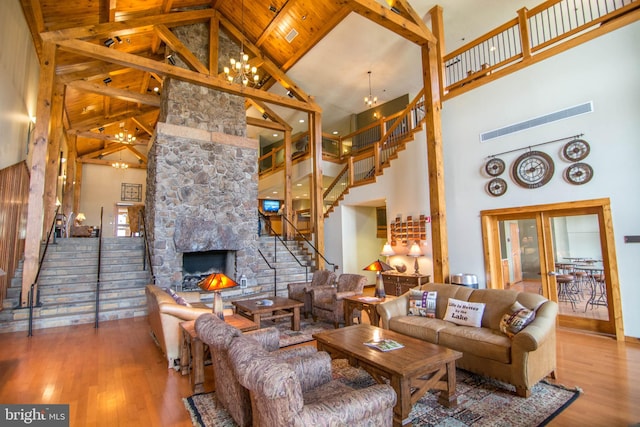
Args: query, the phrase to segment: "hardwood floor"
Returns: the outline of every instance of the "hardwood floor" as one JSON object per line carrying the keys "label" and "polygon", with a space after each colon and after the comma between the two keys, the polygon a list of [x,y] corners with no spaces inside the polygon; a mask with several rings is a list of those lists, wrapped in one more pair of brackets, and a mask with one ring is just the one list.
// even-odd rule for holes
{"label": "hardwood floor", "polygon": [[[28,338],[24,332],[0,334],[0,403],[59,403],[70,404],[70,426],[191,426],[190,418],[181,399],[192,395],[188,377],[167,368],[166,362],[150,336],[146,318],[138,318],[103,322],[96,331],[91,324],[34,331],[34,337]],[[640,345],[636,343],[618,343],[611,338],[585,334],[566,330],[558,330],[558,382],[570,386],[580,386],[585,393],[550,424],[556,426],[627,426],[640,421]],[[211,369],[206,367],[207,375],[205,385],[207,391],[212,389]]]}

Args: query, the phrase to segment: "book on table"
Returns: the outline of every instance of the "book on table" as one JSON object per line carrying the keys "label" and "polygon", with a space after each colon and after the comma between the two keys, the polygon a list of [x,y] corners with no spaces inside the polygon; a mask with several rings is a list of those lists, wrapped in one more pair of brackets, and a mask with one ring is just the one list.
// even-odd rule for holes
{"label": "book on table", "polygon": [[404,345],[394,340],[390,339],[383,339],[379,340],[373,340],[363,343],[368,346],[379,350],[384,352],[391,351],[397,349],[403,348]]}

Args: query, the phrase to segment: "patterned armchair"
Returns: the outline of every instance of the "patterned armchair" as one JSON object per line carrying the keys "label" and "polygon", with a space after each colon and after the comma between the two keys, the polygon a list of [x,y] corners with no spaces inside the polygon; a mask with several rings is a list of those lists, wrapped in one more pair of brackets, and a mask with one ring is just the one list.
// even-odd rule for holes
{"label": "patterned armchair", "polygon": [[311,289],[321,286],[332,286],[336,280],[336,273],[326,270],[318,270],[313,273],[311,282],[297,282],[288,284],[288,298],[302,302],[305,304],[302,311],[306,319],[312,311],[311,295],[310,293]]}
{"label": "patterned armchair", "polygon": [[364,286],[368,284],[365,276],[357,274],[341,274],[338,279],[336,287],[324,287],[311,290],[312,310],[314,321],[318,318],[322,318],[333,322],[335,327],[338,328],[339,324],[344,322],[344,317],[343,298],[349,296],[359,295],[363,293]]}
{"label": "patterned armchair", "polygon": [[245,336],[232,338],[229,350],[229,357],[239,382],[250,391],[252,405],[254,426],[392,426],[393,408],[396,402],[396,395],[391,386],[382,383],[362,389],[355,390],[337,380],[326,381],[307,391],[301,385],[300,378],[307,376],[318,378],[331,378],[331,361],[327,353],[319,352],[325,357],[323,361],[312,366],[307,365],[305,371],[297,371],[289,365],[261,348]]}
{"label": "patterned armchair", "polygon": [[[242,332],[210,313],[199,316],[195,323],[195,329],[200,339],[210,347],[215,383],[216,397],[220,404],[225,408],[240,427],[251,425],[251,405],[248,390],[237,381],[230,363],[228,355],[229,344],[234,337],[243,336]],[[284,350],[279,350],[279,331],[275,328],[266,328],[244,334],[249,340],[266,352],[271,352],[282,360],[286,360],[294,366],[303,365],[307,359],[312,361],[317,358],[318,353],[315,347],[305,346]],[[317,381],[322,379],[308,378],[305,387],[314,387]]]}

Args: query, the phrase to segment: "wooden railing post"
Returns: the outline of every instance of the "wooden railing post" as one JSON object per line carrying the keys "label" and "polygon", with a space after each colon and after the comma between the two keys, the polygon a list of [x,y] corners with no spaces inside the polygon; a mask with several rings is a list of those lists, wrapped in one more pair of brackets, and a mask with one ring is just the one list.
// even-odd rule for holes
{"label": "wooden railing post", "polygon": [[374,145],[374,159],[375,175],[379,174],[381,170],[381,161],[380,163],[381,156],[380,154],[381,146],[380,142],[375,142]]}
{"label": "wooden railing post", "polygon": [[530,34],[528,20],[528,10],[525,6],[518,11],[518,20],[520,32],[520,37],[522,45],[521,48],[522,48],[523,60],[528,60],[531,56],[531,49]]}

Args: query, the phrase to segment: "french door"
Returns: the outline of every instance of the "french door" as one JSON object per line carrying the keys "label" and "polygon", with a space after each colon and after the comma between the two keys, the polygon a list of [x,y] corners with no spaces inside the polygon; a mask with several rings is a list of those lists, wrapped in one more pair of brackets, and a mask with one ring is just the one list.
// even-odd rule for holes
{"label": "french door", "polygon": [[624,339],[618,278],[609,199],[582,201],[493,210],[481,212],[485,251],[485,270],[487,274],[487,288],[511,289],[539,293],[559,304],[559,325],[572,328],[613,335],[618,339]]}

